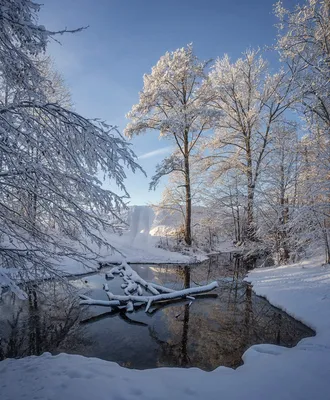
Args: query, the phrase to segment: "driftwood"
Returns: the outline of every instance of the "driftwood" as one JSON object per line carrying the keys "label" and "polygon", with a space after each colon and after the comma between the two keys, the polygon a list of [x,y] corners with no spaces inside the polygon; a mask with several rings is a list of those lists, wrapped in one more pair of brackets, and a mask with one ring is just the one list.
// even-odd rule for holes
{"label": "driftwood", "polygon": [[[110,292],[107,285],[103,285],[109,300],[97,300],[84,295],[80,295],[81,300],[80,305],[94,305],[110,307],[126,308],[126,312],[133,312],[135,306],[141,306],[141,304],[146,304],[145,312],[148,312],[152,304],[167,301],[182,299],[186,299],[195,300],[191,295],[205,293],[213,290],[218,287],[218,282],[213,282],[207,285],[188,288],[181,290],[175,290],[144,281],[125,261],[120,266],[112,268],[106,275],[107,279],[112,279],[116,273],[122,276],[124,283],[121,285],[124,290],[125,295],[116,295]],[[151,292],[151,295],[144,295],[141,286],[147,291]]]}

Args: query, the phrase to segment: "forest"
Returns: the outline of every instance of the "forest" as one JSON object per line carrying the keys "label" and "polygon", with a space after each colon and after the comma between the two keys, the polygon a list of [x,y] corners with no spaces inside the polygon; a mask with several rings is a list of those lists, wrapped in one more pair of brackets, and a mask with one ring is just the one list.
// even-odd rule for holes
{"label": "forest", "polygon": [[[233,61],[227,55],[215,57],[215,61],[200,61],[194,53],[192,44],[172,52],[167,52],[144,78],[144,84],[138,102],[127,115],[130,121],[124,132],[129,137],[153,130],[174,143],[174,152],[158,164],[149,188],[155,188],[163,176],[170,175],[161,203],[155,208],[180,216],[181,224],[172,247],[181,243],[210,251],[216,250],[219,239],[230,238],[248,254],[265,254],[279,265],[305,257],[309,250],[323,247],[326,264],[330,259],[329,234],[329,210],[330,54],[330,5],[328,1],[309,1],[290,12],[280,2],[275,5],[274,11],[278,21],[278,33],[274,47],[266,49],[246,49],[239,59]],[[278,68],[270,67],[266,57],[275,52],[278,58]]]}
{"label": "forest", "polygon": [[[170,239],[179,246],[214,251],[224,237],[249,254],[265,254],[278,265],[306,256],[307,249],[323,248],[326,263],[330,261],[329,152],[330,112],[330,5],[328,1],[310,1],[289,11],[279,1],[274,8],[278,23],[278,34],[275,45],[268,49],[246,49],[238,60],[231,60],[227,55],[215,56],[214,60],[200,61],[194,52],[192,44],[165,54],[144,78],[138,102],[127,115],[128,122],[123,135],[130,138],[150,130],[172,142],[174,151],[159,163],[150,183],[150,189],[155,189],[163,176],[169,177],[160,203],[154,209],[177,215],[181,222]],[[126,221],[123,212],[129,206],[129,192],[124,183],[127,169],[143,173],[134,152],[117,128],[99,119],[88,119],[75,112],[70,93],[45,51],[48,41],[63,35],[71,35],[85,28],[52,32],[36,22],[39,6],[22,0],[5,0],[1,6],[1,36],[0,51],[1,93],[0,105],[1,147],[0,157],[1,169],[1,277],[8,283],[16,285],[6,271],[15,271],[13,275],[24,281],[56,274],[56,261],[65,257],[83,262],[97,258],[97,252],[91,243],[112,249],[112,245],[99,234],[100,229],[116,229]],[[277,70],[266,61],[269,53],[277,53],[278,65]],[[113,190],[104,189],[101,175],[112,185]]]}

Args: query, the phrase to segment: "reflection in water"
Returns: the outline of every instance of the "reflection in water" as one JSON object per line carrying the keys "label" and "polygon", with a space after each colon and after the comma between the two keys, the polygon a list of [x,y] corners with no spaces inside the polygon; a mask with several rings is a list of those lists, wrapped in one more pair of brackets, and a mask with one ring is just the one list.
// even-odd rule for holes
{"label": "reflection in water", "polygon": [[[186,367],[189,365],[188,346],[188,340],[189,322],[190,310],[189,308],[191,304],[191,301],[189,304],[185,304],[184,307],[184,312],[182,328],[181,351],[181,357],[179,357],[179,365],[182,367]],[[183,274],[184,288],[190,288],[190,283],[191,279],[190,268],[189,266],[184,266],[182,270]]]}
{"label": "reflection in water", "polygon": [[[205,294],[194,301],[184,300],[154,305],[150,313],[144,313],[144,304],[133,313],[127,313],[123,310],[111,310],[97,306],[80,308],[72,292],[58,283],[51,282],[31,289],[28,302],[22,302],[8,293],[3,296],[3,301],[0,305],[0,358],[25,356],[49,351],[53,353],[64,352],[96,357],[117,362],[124,366],[141,369],[163,366],[197,367],[207,370],[211,370],[221,365],[236,367],[241,364],[241,357],[244,351],[253,344],[262,343],[272,343],[287,346],[293,346],[304,337],[314,335],[313,331],[272,306],[265,300],[254,295],[251,286],[244,284],[242,278],[246,271],[237,257],[232,260],[224,259],[215,259],[197,266],[152,266],[138,265],[134,267],[144,279],[177,289],[208,283],[216,279],[220,282],[216,293]],[[106,299],[106,295],[102,289],[105,279],[104,272],[71,281],[75,289],[95,298]],[[116,278],[107,282],[112,292],[121,293],[121,278]]]}
{"label": "reflection in water", "polygon": [[27,287],[28,300],[24,302],[16,298],[12,293],[8,293],[3,296],[3,304],[0,303],[1,314],[0,323],[0,359],[21,357],[31,355],[39,355],[46,351],[55,352],[62,342],[67,340],[68,336],[74,337],[74,328],[78,321],[79,317],[79,308],[76,297],[72,295],[72,291],[68,290],[67,284],[64,286],[57,282],[48,282],[39,287],[35,286]]}

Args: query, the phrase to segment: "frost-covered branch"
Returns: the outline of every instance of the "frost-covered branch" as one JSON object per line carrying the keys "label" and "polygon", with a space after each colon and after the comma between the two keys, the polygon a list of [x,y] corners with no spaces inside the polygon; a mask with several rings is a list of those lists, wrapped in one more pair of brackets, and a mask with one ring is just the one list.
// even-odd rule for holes
{"label": "frost-covered branch", "polygon": [[155,189],[153,190],[155,190],[160,181],[162,177],[170,174],[174,172],[174,171],[181,172],[184,174],[184,168],[183,161],[177,154],[173,154],[170,156],[165,158],[161,163],[157,164],[156,168],[156,172],[154,176],[153,175],[149,186],[149,190]]}
{"label": "frost-covered branch", "polygon": [[[65,257],[87,264],[98,257],[98,251],[95,247],[105,246],[112,250],[112,245],[101,236],[100,229],[111,229],[113,225],[108,218],[123,223],[119,211],[125,208],[128,197],[124,182],[127,169],[134,171],[140,168],[136,162],[136,158],[129,145],[115,127],[100,120],[86,118],[71,110],[66,90],[61,80],[41,58],[50,36],[74,31],[66,30],[51,32],[37,22],[38,4],[29,1],[13,0],[3,0],[0,7],[0,187],[0,267],[10,269],[8,277],[23,281],[61,275],[57,266]],[[112,189],[103,188],[103,181],[111,185]]]}

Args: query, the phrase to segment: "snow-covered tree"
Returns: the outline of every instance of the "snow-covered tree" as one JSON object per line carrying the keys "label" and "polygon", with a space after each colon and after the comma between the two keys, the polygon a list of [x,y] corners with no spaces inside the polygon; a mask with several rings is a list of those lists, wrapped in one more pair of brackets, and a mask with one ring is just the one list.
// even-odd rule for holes
{"label": "snow-covered tree", "polygon": [[298,192],[298,207],[299,214],[297,218],[302,218],[296,225],[300,225],[299,234],[304,241],[314,246],[323,243],[325,252],[325,260],[328,264],[330,260],[330,213],[329,190],[330,152],[329,141],[325,139],[323,132],[320,136],[317,129],[313,130],[301,140],[300,147],[301,169],[299,177]]}
{"label": "snow-covered tree", "polygon": [[296,124],[283,120],[279,120],[274,126],[271,142],[269,146],[270,153],[263,168],[263,173],[260,179],[260,187],[258,195],[259,200],[258,204],[259,218],[260,223],[259,234],[263,241],[278,263],[284,263],[288,261],[291,252],[294,252],[296,247],[294,241],[291,237],[293,223],[292,218],[295,214],[298,204],[298,182],[300,163],[299,150],[299,143],[297,133]]}
{"label": "snow-covered tree", "polygon": [[306,0],[303,5],[298,5],[291,11],[285,8],[282,2],[278,2],[275,7],[275,13],[279,20],[279,36],[277,46],[283,61],[287,63],[295,74],[295,80],[300,90],[300,100],[303,111],[307,114],[312,121],[316,117],[320,123],[326,126],[329,133],[330,125],[330,0]]}
{"label": "snow-covered tree", "polygon": [[220,112],[220,116],[215,125],[215,134],[209,142],[208,147],[211,154],[206,159],[208,166],[216,171],[219,177],[228,170],[235,169],[241,171],[246,180],[247,215],[246,234],[248,239],[254,239],[256,231],[254,213],[255,190],[258,183],[263,163],[268,153],[268,145],[271,138],[273,125],[292,103],[291,94],[291,79],[284,70],[272,75],[269,72],[266,61],[260,56],[258,51],[246,51],[240,59],[232,63],[227,55],[221,59],[217,59],[203,87],[207,94],[207,98],[211,99],[210,107]]}
{"label": "snow-covered tree", "polygon": [[[181,245],[184,244],[186,213],[186,200],[185,179],[183,174],[179,171],[173,171],[169,177],[168,181],[163,191],[161,201],[153,207],[158,211],[158,216],[163,215],[165,221],[170,217],[174,223],[169,231],[176,236],[176,250],[186,247]],[[205,186],[204,175],[200,173],[199,163],[199,159],[194,156],[191,156],[190,161],[190,186],[192,213],[191,224],[191,232],[194,244],[194,246],[198,246],[198,235],[200,223],[200,206],[202,202],[202,198],[201,193]],[[160,226],[163,222],[158,218]]]}
{"label": "snow-covered tree", "polygon": [[70,91],[66,85],[63,77],[59,71],[57,71],[55,65],[50,57],[38,57],[36,60],[36,64],[43,78],[43,90],[49,102],[56,103],[62,106],[70,109],[74,109],[73,103]]}
{"label": "snow-covered tree", "polygon": [[152,69],[151,75],[144,75],[144,86],[140,96],[139,103],[133,106],[127,116],[131,121],[125,129],[125,134],[130,137],[143,133],[150,129],[158,131],[161,137],[169,138],[176,144],[176,152],[158,166],[155,176],[152,181],[152,187],[156,185],[161,177],[176,171],[182,174],[184,178],[185,196],[185,240],[187,244],[191,245],[191,202],[190,159],[203,132],[210,128],[210,117],[212,113],[207,106],[207,99],[201,95],[201,83],[205,76],[204,71],[207,63],[199,61],[194,54],[192,44],[172,52],[167,52]]}
{"label": "snow-covered tree", "polygon": [[203,192],[203,201],[208,211],[208,224],[216,236],[224,238],[230,239],[239,244],[242,241],[246,223],[246,208],[245,181],[240,171],[236,169],[230,169],[219,176],[216,174],[214,175],[212,170],[208,172],[205,178],[205,184]]}
{"label": "snow-covered tree", "polygon": [[300,179],[301,197],[301,210],[308,219],[308,223],[304,223],[310,240],[314,241],[320,239],[324,241],[326,252],[326,262],[330,260],[330,244],[329,234],[330,222],[329,181],[330,171],[329,156],[330,134],[330,0],[307,0],[302,4],[298,5],[292,10],[286,9],[281,1],[275,5],[275,13],[279,19],[279,35],[277,45],[281,58],[291,69],[294,73],[295,84],[299,93],[296,109],[303,115],[308,132],[301,145],[301,156],[303,169]]}
{"label": "snow-covered tree", "polygon": [[[56,263],[63,256],[83,261],[97,256],[89,244],[93,240],[99,245],[112,246],[98,235],[98,227],[108,225],[105,214],[117,215],[118,206],[124,206],[124,197],[128,196],[123,182],[126,166],[134,170],[139,167],[135,162],[133,153],[115,128],[100,121],[85,118],[59,102],[59,98],[50,95],[54,78],[44,74],[38,58],[43,53],[50,38],[70,31],[51,32],[37,23],[38,5],[30,1],[16,0],[2,0],[0,7],[0,185],[0,277],[15,289],[4,268],[14,268],[17,276],[24,280],[57,274]],[[115,191],[104,189],[97,175],[100,171],[122,191],[123,196],[119,196]],[[51,216],[55,226],[50,226],[47,216]]]}

